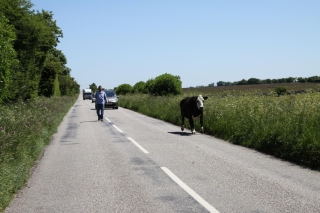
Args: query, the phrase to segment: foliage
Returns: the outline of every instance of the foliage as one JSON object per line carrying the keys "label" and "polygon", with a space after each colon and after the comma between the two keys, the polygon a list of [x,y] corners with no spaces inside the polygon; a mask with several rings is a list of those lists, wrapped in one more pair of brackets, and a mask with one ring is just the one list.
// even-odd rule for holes
{"label": "foliage", "polygon": [[120,95],[125,95],[132,92],[132,86],[129,84],[122,84],[120,85],[116,88],[116,91],[119,96]]}
{"label": "foliage", "polygon": [[151,78],[152,79],[147,80],[145,86],[145,88],[149,94],[152,94],[152,92],[154,89],[155,79]]}
{"label": "foliage", "polygon": [[58,74],[55,75],[55,76],[53,88],[54,92],[53,96],[61,96],[60,86]]}
{"label": "foliage", "polygon": [[233,83],[229,82],[219,81],[218,83],[217,81],[217,86],[230,86],[237,85],[237,82]]}
{"label": "foliage", "polygon": [[98,89],[97,85],[94,83],[93,83],[89,85],[90,90],[91,88],[92,93],[96,92]]}
{"label": "foliage", "polygon": [[59,82],[59,89],[60,87],[61,96],[73,96],[77,94],[79,94],[80,90],[80,86],[75,80],[75,79],[69,76],[65,75],[60,75],[58,76]]}
{"label": "foliage", "polygon": [[[71,69],[66,67],[67,59],[63,53],[55,48],[59,42],[59,38],[63,36],[62,32],[53,18],[53,13],[49,11],[36,11],[32,10],[33,4],[28,0],[0,0],[0,42],[5,48],[1,48],[1,60],[5,60],[5,63],[0,63],[1,82],[0,87],[1,90],[0,101],[14,101],[20,99],[26,100],[35,98],[39,95],[49,96],[65,94],[68,92],[61,92],[59,79],[63,79],[62,87],[68,86],[72,88],[77,84],[70,75]],[[57,75],[63,75],[68,77],[61,78]],[[71,85],[64,85],[69,82]],[[67,93],[74,93],[73,91]]]}
{"label": "foliage", "polygon": [[79,96],[74,96],[72,97],[57,97],[47,98],[43,97],[37,98],[32,101],[19,101],[14,104],[0,105],[0,211],[1,213],[10,202],[14,194],[16,194],[20,188],[24,186],[29,177],[31,168],[38,159],[44,147],[50,142],[52,134],[56,132],[57,128],[64,116],[75,102]]}
{"label": "foliage", "polygon": [[166,73],[159,76],[158,76],[154,79],[153,86],[150,91],[152,95],[153,94],[159,96],[173,95],[177,95],[181,93],[182,87],[182,83],[180,79],[180,76],[174,76],[170,74]]}
{"label": "foliage", "polygon": [[250,78],[249,80],[248,78],[247,84],[261,84],[261,83],[260,79],[254,78]]}
{"label": "foliage", "polygon": [[5,101],[11,98],[10,86],[12,85],[12,77],[13,75],[12,70],[13,70],[16,65],[17,67],[18,62],[16,58],[16,52],[13,48],[13,43],[16,38],[15,34],[14,33],[14,29],[10,24],[9,26],[8,21],[0,12],[0,104],[3,100]]}
{"label": "foliage", "polygon": [[142,93],[147,94],[148,92],[148,90],[146,88],[146,83],[142,81],[138,82],[134,85],[132,89],[132,93]]}
{"label": "foliage", "polygon": [[275,92],[278,96],[286,94],[287,92],[286,88],[282,87],[276,87],[274,90]]}
{"label": "foliage", "polygon": [[287,83],[291,83],[300,82],[298,83],[312,82],[317,83],[315,82],[320,82],[320,76],[313,76],[309,77],[291,77],[275,79],[265,79],[261,80],[256,78],[251,78],[247,80],[245,79],[240,80],[242,81],[236,81],[232,83],[230,82],[219,81],[217,82],[217,86],[224,86],[245,85],[264,84],[268,84]]}
{"label": "foliage", "polygon": [[[205,133],[218,137],[236,144],[248,147],[306,166],[320,170],[320,92],[311,92],[303,94],[277,97],[271,95],[267,96],[256,95],[256,93],[242,92],[236,94],[232,92],[222,91],[213,95],[208,95],[209,97],[205,104],[204,119],[204,127]],[[175,96],[129,95],[123,96],[119,105],[139,112],[177,125],[181,125],[179,101],[186,96],[191,96],[196,92],[190,92]],[[196,129],[200,128],[199,123],[195,121]]]}
{"label": "foliage", "polygon": [[320,76],[312,76],[308,78],[306,78],[307,83],[308,82],[320,82]]}
{"label": "foliage", "polygon": [[237,85],[247,85],[247,80],[243,79],[241,81],[237,82]]}
{"label": "foliage", "polygon": [[306,81],[306,79],[301,77],[297,78],[297,81],[300,83],[305,83]]}
{"label": "foliage", "polygon": [[54,49],[53,49],[48,53],[48,57],[46,59],[39,84],[39,95],[43,95],[46,97],[50,97],[56,94],[60,94],[59,87],[56,86],[57,84],[56,80],[58,79],[58,74],[61,73],[63,64],[60,60],[59,56],[55,55],[56,50],[58,53],[58,50]]}

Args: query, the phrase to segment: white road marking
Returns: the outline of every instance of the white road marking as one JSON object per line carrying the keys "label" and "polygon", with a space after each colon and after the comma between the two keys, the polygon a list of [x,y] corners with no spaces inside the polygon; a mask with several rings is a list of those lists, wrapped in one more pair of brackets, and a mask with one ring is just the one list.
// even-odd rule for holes
{"label": "white road marking", "polygon": [[112,125],[120,132],[123,133],[123,131],[119,129],[116,125]]}
{"label": "white road marking", "polygon": [[202,198],[194,191],[184,183],[175,175],[167,168],[165,167],[161,167],[162,170],[172,179],[181,187],[188,193],[203,206],[210,212],[213,213],[220,213],[217,210]]}
{"label": "white road marking", "polygon": [[135,141],[131,138],[130,137],[126,137],[133,143],[141,150],[146,154],[150,153],[146,150]]}
{"label": "white road marking", "polygon": [[[168,169],[165,167],[161,167],[162,170],[173,180],[182,188],[196,200],[210,212],[213,213],[219,213],[216,209],[207,202],[194,191],[184,183],[175,175]],[[142,151],[146,154],[150,153],[130,137],[126,137]],[[123,131],[119,129],[116,125],[112,125],[120,132],[123,133]],[[109,119],[105,118],[108,122],[112,122]],[[90,107],[91,105],[86,102]]]}
{"label": "white road marking", "polygon": [[91,107],[94,107],[86,101],[84,102]]}

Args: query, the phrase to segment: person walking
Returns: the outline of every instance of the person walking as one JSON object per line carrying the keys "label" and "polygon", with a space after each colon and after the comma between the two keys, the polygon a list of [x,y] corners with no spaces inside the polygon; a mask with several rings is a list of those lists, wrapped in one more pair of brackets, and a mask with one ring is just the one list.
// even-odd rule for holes
{"label": "person walking", "polygon": [[98,87],[98,91],[95,93],[96,109],[97,114],[98,118],[98,121],[103,121],[104,109],[105,103],[108,103],[108,101],[106,93],[102,90],[102,86],[101,85]]}

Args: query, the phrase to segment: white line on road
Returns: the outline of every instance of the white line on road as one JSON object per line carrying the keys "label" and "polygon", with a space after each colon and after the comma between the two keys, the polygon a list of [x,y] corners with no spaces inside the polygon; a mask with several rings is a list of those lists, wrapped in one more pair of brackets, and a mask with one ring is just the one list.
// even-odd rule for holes
{"label": "white line on road", "polygon": [[146,150],[135,141],[131,138],[130,137],[126,137],[133,143],[141,150],[146,154],[150,153]]}
{"label": "white line on road", "polygon": [[84,102],[91,107],[94,107],[86,101]]}
{"label": "white line on road", "polygon": [[188,193],[196,200],[208,210],[209,212],[214,213],[220,213],[217,210],[202,198],[194,191],[184,183],[175,175],[168,169],[165,167],[161,167],[162,170],[172,179],[181,187]]}
{"label": "white line on road", "polygon": [[123,131],[119,129],[116,125],[112,125],[120,132],[123,133]]}
{"label": "white line on road", "polygon": [[111,122],[108,118],[105,118],[110,124]]}

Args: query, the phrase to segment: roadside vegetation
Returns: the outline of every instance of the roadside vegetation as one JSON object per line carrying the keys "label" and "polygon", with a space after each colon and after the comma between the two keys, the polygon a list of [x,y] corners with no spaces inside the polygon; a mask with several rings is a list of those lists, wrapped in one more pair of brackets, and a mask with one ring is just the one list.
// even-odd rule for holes
{"label": "roadside vegetation", "polygon": [[32,9],[33,5],[30,0],[0,0],[0,57],[1,61],[0,66],[0,103],[14,102],[19,99],[28,100],[36,98],[40,96],[50,97],[55,96],[74,96],[80,90],[79,85],[71,75],[71,69],[66,66],[67,62],[67,58],[62,51],[56,48],[64,34],[53,17],[53,12],[44,10],[40,11],[35,11]]}
{"label": "roadside vegetation", "polygon": [[32,10],[33,5],[30,0],[0,0],[0,114],[0,212],[4,211],[5,207],[9,204],[14,195],[28,180],[30,170],[39,157],[43,149],[50,141],[52,134],[56,132],[58,126],[68,110],[75,102],[79,94],[80,87],[76,80],[71,76],[71,70],[67,65],[67,59],[63,52],[56,48],[64,34],[53,17],[53,12],[44,10],[36,11]]}
{"label": "roadside vegetation", "polygon": [[0,105],[0,212],[3,212],[7,205],[9,204],[13,197],[26,182],[29,177],[31,168],[33,167],[39,158],[44,148],[50,143],[51,137],[56,131],[63,118],[73,104],[75,103],[77,96],[72,97],[55,97],[49,98],[41,97],[31,101],[23,101],[21,100],[13,104]]}
{"label": "roadside vegetation", "polygon": [[[119,106],[133,110],[152,117],[157,118],[178,125],[177,131],[180,131],[181,120],[179,103],[185,96],[205,95],[210,97],[205,101],[204,120],[204,129],[205,133],[228,141],[232,143],[247,147],[314,169],[320,169],[320,93],[316,90],[306,90],[304,94],[286,95],[278,95],[277,90],[269,90],[268,95],[264,94],[259,90],[240,90],[236,91],[232,90],[216,91],[213,88],[200,91],[196,88],[189,88],[178,95],[160,96],[156,96],[148,94],[128,94],[120,96]],[[198,121],[195,121],[196,131],[200,128]],[[187,121],[186,126],[190,126]]]}

